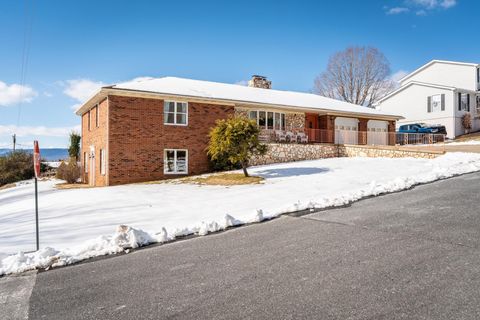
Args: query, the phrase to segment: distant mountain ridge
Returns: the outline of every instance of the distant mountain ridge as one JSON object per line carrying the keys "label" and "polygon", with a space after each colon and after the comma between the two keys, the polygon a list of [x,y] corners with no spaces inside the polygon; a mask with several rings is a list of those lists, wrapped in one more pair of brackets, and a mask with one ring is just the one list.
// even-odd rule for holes
{"label": "distant mountain ridge", "polygon": [[[44,149],[40,149],[41,158],[47,161],[54,161],[63,160],[68,158],[68,149],[64,148],[46,148]],[[10,149],[0,148],[0,156],[4,155],[12,151],[12,149]],[[31,149],[21,149],[31,153],[34,151]]]}

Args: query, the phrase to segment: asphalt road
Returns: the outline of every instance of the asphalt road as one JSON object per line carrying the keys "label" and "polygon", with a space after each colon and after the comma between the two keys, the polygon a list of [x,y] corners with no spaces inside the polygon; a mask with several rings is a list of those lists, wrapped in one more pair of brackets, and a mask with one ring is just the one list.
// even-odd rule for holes
{"label": "asphalt road", "polygon": [[30,296],[28,312],[30,319],[480,319],[480,211],[479,206],[480,172],[418,187],[412,190],[360,201],[347,208],[329,210],[299,217],[286,216],[264,223],[234,229],[221,233],[135,251],[129,254],[38,273]]}

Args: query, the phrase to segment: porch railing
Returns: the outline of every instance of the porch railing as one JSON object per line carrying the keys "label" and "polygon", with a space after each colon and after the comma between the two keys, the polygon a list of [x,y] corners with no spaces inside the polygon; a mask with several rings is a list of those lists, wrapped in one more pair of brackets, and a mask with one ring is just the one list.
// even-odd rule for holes
{"label": "porch railing", "polygon": [[331,130],[303,128],[305,129],[293,129],[281,130],[265,129],[261,131],[260,140],[265,143],[329,143],[342,144],[365,145],[425,145],[441,143],[445,142],[445,135],[441,134],[415,133],[404,133],[390,132],[368,131],[342,130]]}

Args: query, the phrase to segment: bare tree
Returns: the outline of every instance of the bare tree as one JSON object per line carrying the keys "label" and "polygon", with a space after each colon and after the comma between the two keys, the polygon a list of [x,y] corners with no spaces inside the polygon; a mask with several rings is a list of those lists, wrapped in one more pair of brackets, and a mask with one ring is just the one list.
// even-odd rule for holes
{"label": "bare tree", "polygon": [[389,78],[390,72],[390,68],[389,63],[385,56],[378,49],[371,47],[349,47],[343,51],[335,53],[329,60],[326,71],[322,72],[315,80],[314,85],[314,92],[327,97],[341,100],[360,105],[370,107],[383,96],[394,89],[395,83]]}

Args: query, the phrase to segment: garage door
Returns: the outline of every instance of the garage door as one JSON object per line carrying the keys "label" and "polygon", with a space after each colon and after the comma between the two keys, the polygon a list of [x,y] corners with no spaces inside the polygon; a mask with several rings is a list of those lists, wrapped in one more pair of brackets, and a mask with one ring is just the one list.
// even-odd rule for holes
{"label": "garage door", "polygon": [[340,144],[358,144],[358,119],[354,118],[347,118],[337,117],[335,120],[335,143]]}
{"label": "garage door", "polygon": [[388,122],[386,121],[373,120],[369,120],[367,124],[367,144],[372,145],[387,145],[388,143]]}

